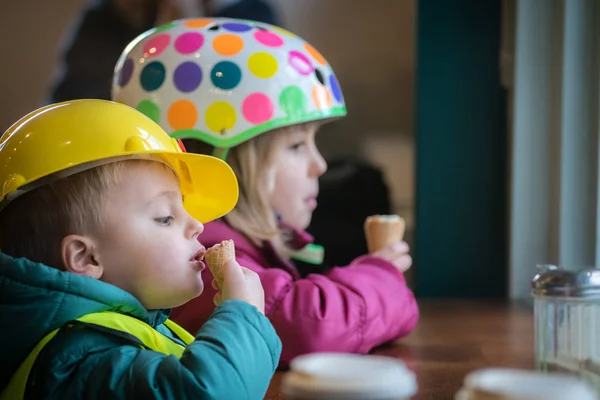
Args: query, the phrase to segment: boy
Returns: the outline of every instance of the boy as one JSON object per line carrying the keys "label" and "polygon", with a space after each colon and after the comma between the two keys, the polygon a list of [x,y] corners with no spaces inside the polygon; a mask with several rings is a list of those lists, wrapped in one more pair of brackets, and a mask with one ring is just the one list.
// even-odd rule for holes
{"label": "boy", "polygon": [[215,301],[219,304],[211,318],[194,337],[167,319],[170,310],[199,295],[203,289],[202,277],[204,247],[197,241],[205,223],[229,212],[237,202],[238,188],[234,174],[226,164],[215,158],[188,154],[156,124],[131,107],[103,100],[79,100],[51,105],[32,112],[13,125],[0,139],[0,251],[0,323],[0,339],[6,344],[0,377],[1,399],[44,398],[70,399],[143,398],[168,399],[258,399],[264,396],[279,359],[282,345],[264,314],[264,294],[257,275],[232,261],[223,265],[224,283]]}

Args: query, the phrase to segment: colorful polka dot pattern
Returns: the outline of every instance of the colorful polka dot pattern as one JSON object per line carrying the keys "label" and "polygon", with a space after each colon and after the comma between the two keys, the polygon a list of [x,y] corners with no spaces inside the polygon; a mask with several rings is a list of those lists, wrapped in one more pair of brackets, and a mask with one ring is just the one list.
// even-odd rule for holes
{"label": "colorful polka dot pattern", "polygon": [[222,61],[215,65],[212,70],[211,75],[211,79],[214,86],[220,89],[226,90],[230,90],[236,87],[240,82],[242,77],[241,75],[242,73],[240,67],[236,64],[232,62],[228,61]]}
{"label": "colorful polka dot pattern", "polygon": [[159,61],[155,61],[148,64],[143,68],[141,73],[140,78],[141,85],[143,89],[149,92],[154,91],[161,87],[165,80],[166,74],[166,70],[164,65]]}
{"label": "colorful polka dot pattern", "polygon": [[170,124],[173,128],[177,130],[182,129],[192,129],[198,119],[197,110],[194,104],[191,101],[184,99],[173,102],[168,111],[168,119]]}
{"label": "colorful polka dot pattern", "polygon": [[263,78],[264,79],[269,78],[276,74],[278,68],[278,64],[276,58],[270,54],[265,52],[256,52],[249,57],[248,62],[248,68],[252,74],[259,78]]}
{"label": "colorful polka dot pattern", "polygon": [[237,54],[243,49],[244,45],[244,41],[238,36],[234,34],[222,34],[216,37],[215,37],[212,43],[214,50],[218,53],[223,56],[232,56]]}
{"label": "colorful polka dot pattern", "polygon": [[311,74],[314,70],[314,68],[308,57],[300,52],[296,51],[290,51],[288,58],[289,65],[301,75],[307,75]]}
{"label": "colorful polka dot pattern", "polygon": [[134,68],[134,63],[132,59],[127,59],[124,64],[120,72],[119,78],[118,82],[119,86],[123,87],[126,86],[129,82],[132,76]]}
{"label": "colorful polka dot pattern", "polygon": [[229,103],[225,101],[218,101],[213,103],[207,108],[205,117],[207,126],[214,132],[223,132],[234,127],[236,122],[237,116],[235,108]]}
{"label": "colorful polka dot pattern", "polygon": [[160,110],[157,104],[149,100],[142,100],[136,107],[136,109],[144,114],[157,123],[160,123]]}
{"label": "colorful polka dot pattern", "polygon": [[204,42],[204,38],[203,35],[197,32],[189,32],[181,35],[176,39],[175,43],[175,47],[178,52],[182,54],[190,54],[195,52],[200,49]]}
{"label": "colorful polka dot pattern", "polygon": [[235,23],[229,22],[231,23],[227,23],[223,24],[223,28],[230,31],[235,32],[245,32],[250,30],[253,28],[250,25],[241,23]]}
{"label": "colorful polka dot pattern", "polygon": [[253,93],[244,99],[242,106],[242,112],[245,118],[250,122],[256,124],[260,124],[269,121],[273,115],[274,110],[274,106],[270,98],[265,93]]}
{"label": "colorful polka dot pattern", "polygon": [[191,92],[195,90],[200,84],[202,80],[202,71],[200,66],[195,63],[191,61],[186,61],[177,66],[174,72],[173,80],[175,87],[182,92]]}
{"label": "colorful polka dot pattern", "polygon": [[171,39],[170,35],[165,33],[161,33],[153,37],[146,42],[144,46],[144,57],[155,57],[161,55],[166,48],[169,44]]}
{"label": "colorful polka dot pattern", "polygon": [[283,39],[275,33],[269,32],[265,30],[259,30],[254,33],[255,39],[261,44],[270,47],[279,47],[283,45]]}
{"label": "colorful polka dot pattern", "polygon": [[113,99],[131,105],[165,128],[168,132],[183,131],[197,131],[212,135],[216,138],[234,137],[279,119],[288,124],[328,117],[332,109],[340,115],[345,114],[345,105],[339,82],[324,57],[311,45],[285,29],[251,21],[217,18],[182,20],[167,24],[139,37],[122,55],[117,66],[113,86]]}

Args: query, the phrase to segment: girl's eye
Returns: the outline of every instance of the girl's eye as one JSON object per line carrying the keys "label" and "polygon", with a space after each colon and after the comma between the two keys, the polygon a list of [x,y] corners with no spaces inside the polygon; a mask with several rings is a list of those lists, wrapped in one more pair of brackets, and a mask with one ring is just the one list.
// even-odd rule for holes
{"label": "girl's eye", "polygon": [[175,219],[171,216],[167,216],[167,217],[156,218],[155,221],[164,226],[169,226],[174,220]]}
{"label": "girl's eye", "polygon": [[304,144],[304,142],[299,142],[295,144],[294,144],[289,147],[292,150],[297,150],[301,148]]}

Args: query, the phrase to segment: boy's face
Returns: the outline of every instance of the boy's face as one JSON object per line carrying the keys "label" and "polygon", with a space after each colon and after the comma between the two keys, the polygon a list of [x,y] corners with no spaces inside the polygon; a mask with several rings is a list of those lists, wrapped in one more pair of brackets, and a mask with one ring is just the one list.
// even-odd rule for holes
{"label": "boy's face", "polygon": [[316,127],[311,125],[307,125],[302,129],[298,129],[288,133],[280,133],[287,136],[280,142],[280,146],[276,152],[274,162],[275,174],[273,191],[271,197],[271,207],[282,217],[283,221],[298,229],[305,229],[309,226],[313,212],[317,205],[317,199],[319,186],[318,179],[327,169],[327,165],[317,148],[315,143]]}
{"label": "boy's face", "polygon": [[134,295],[148,309],[156,309],[176,307],[199,295],[204,290],[200,272],[204,269],[203,257],[205,248],[198,242],[198,236],[204,229],[203,225],[191,217],[184,209],[178,179],[172,171],[158,162],[135,163],[123,169],[119,177],[119,182],[107,193],[103,223],[104,228],[94,241],[96,247],[97,261],[103,268],[101,280],[119,287]]}

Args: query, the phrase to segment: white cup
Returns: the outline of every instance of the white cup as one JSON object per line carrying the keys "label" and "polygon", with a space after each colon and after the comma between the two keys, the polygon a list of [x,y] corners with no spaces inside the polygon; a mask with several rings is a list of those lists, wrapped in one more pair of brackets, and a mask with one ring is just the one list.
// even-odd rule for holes
{"label": "white cup", "polygon": [[408,370],[403,362],[394,358],[372,355],[363,355],[340,353],[314,353],[297,357],[290,363],[290,372],[286,373],[283,379],[282,386],[283,395],[288,400],[409,400],[417,391],[417,384],[415,375],[412,371]]}
{"label": "white cup", "polygon": [[583,380],[572,375],[557,373],[545,373],[534,371],[500,368],[489,368],[472,372],[465,377],[463,387],[455,395],[454,400],[599,400],[594,392]]}

